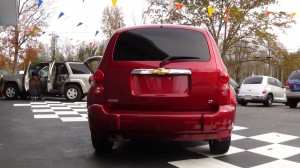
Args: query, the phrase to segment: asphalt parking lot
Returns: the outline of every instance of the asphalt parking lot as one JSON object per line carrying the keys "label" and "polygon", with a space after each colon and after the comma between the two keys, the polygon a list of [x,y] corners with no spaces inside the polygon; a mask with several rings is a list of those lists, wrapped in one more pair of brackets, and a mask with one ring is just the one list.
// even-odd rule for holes
{"label": "asphalt parking lot", "polygon": [[292,109],[282,104],[275,104],[270,108],[264,107],[260,104],[250,104],[246,107],[238,106],[238,110],[235,129],[233,132],[231,148],[227,154],[223,155],[210,155],[207,143],[202,141],[196,142],[122,142],[115,145],[113,151],[109,153],[95,153],[90,140],[90,134],[88,126],[85,101],[77,102],[68,102],[63,99],[47,99],[43,101],[35,101],[25,100],[11,101],[0,99],[0,159],[1,167],[17,168],[22,167],[38,168],[45,167],[53,168],[72,167],[76,168],[86,167],[90,168],[103,167],[184,167],[188,168],[197,167],[231,168],[238,167],[254,167],[258,168],[269,167],[300,167],[300,106],[296,109]]}

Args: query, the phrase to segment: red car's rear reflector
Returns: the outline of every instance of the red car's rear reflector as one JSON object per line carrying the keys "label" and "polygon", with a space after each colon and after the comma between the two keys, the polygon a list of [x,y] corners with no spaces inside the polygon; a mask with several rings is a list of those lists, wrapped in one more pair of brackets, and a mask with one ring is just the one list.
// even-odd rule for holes
{"label": "red car's rear reflector", "polygon": [[99,95],[103,93],[104,91],[104,89],[102,85],[96,85],[94,88],[94,93],[95,95]]}

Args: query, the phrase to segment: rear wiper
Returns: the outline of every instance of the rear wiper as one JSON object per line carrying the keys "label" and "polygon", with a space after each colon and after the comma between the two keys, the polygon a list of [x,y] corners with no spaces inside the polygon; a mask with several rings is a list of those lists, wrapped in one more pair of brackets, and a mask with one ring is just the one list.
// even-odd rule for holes
{"label": "rear wiper", "polygon": [[201,59],[199,57],[189,56],[168,56],[168,57],[161,61],[159,65],[161,66],[159,67],[161,67],[166,64],[166,62],[170,60],[181,59]]}

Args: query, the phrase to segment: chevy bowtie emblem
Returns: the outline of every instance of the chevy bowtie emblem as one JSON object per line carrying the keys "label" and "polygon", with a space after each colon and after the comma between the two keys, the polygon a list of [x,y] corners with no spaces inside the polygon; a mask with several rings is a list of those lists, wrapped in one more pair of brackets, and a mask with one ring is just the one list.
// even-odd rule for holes
{"label": "chevy bowtie emblem", "polygon": [[159,69],[154,69],[152,73],[152,74],[159,75],[164,75],[168,74],[170,70],[163,68],[157,68]]}

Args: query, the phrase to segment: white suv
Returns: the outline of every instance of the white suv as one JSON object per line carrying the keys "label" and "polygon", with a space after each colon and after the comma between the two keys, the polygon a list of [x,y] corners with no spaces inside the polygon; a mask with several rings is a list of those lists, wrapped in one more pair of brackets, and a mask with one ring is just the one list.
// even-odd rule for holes
{"label": "white suv", "polygon": [[4,76],[0,81],[0,93],[3,93],[6,98],[11,100],[16,99],[19,97],[26,98],[28,94],[29,88],[29,80],[33,71],[37,72],[41,80],[40,86],[41,94],[46,95],[65,96],[66,99],[70,101],[77,101],[83,99],[86,95],[90,87],[89,81],[88,81],[93,72],[93,69],[99,64],[102,59],[102,56],[93,56],[84,61],[84,63],[80,62],[55,62],[57,61],[42,62],[32,65],[29,64],[27,69],[24,74],[20,74],[8,75]]}
{"label": "white suv", "polygon": [[252,76],[245,78],[245,79],[241,85],[238,96],[238,101],[240,105],[246,106],[248,102],[261,103],[262,103],[267,107],[271,107],[273,102],[286,103],[286,90],[284,86],[278,79],[268,76]]}

